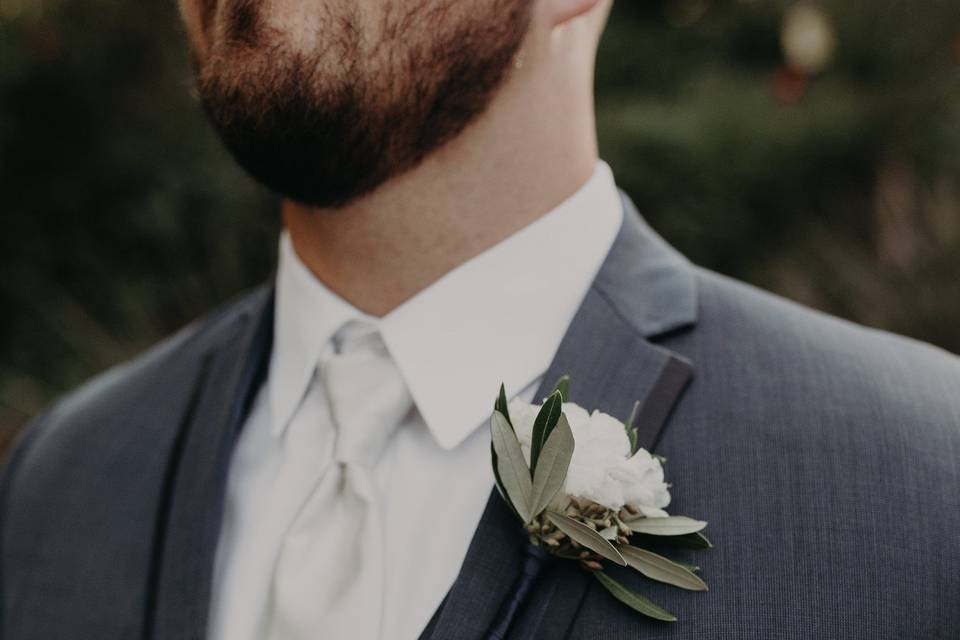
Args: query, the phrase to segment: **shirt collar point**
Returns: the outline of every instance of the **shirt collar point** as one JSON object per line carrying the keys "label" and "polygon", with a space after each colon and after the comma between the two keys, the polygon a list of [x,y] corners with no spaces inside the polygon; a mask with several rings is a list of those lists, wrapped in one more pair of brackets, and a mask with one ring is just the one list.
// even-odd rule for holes
{"label": "shirt collar point", "polygon": [[478,429],[482,427],[486,419],[482,411],[460,413],[455,416],[444,416],[420,413],[429,431],[440,448],[446,451],[453,450],[459,446]]}

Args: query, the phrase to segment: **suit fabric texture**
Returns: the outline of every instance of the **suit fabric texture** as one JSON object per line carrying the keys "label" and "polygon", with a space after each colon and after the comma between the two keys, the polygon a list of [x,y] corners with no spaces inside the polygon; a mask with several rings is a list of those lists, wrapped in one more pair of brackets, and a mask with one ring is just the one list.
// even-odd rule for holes
{"label": "suit fabric texture", "polygon": [[[960,638],[960,373],[960,359],[927,345],[832,318],[691,265],[650,230],[624,197],[625,223],[544,377],[545,384],[570,373],[572,401],[626,419],[636,399],[641,401],[640,444],[667,458],[667,480],[673,484],[671,512],[707,520],[715,548],[675,556],[699,565],[711,591],[696,593],[670,588],[614,567],[609,573],[679,616],[679,623],[648,621],[616,601],[574,562],[548,562],[523,599],[506,633],[507,638],[627,639]],[[131,363],[113,369],[67,397],[34,421],[4,466],[0,493],[0,640],[120,639],[199,639],[205,636],[213,566],[231,450],[254,394],[265,377],[272,332],[272,291],[265,287],[198,321]],[[457,580],[421,637],[425,640],[483,639],[514,592],[525,561],[524,538],[513,515],[493,490]]]}

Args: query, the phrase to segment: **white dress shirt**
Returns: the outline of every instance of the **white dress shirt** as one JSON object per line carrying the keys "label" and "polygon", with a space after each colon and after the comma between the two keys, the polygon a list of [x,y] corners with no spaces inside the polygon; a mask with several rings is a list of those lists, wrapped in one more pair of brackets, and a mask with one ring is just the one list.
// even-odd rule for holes
{"label": "white dress shirt", "polygon": [[397,429],[374,471],[386,533],[383,626],[385,639],[413,640],[419,636],[456,578],[493,486],[487,424],[501,381],[509,393],[531,400],[573,317],[615,239],[622,222],[622,205],[609,167],[600,161],[592,177],[569,199],[525,228],[450,272],[381,319],[364,314],[322,285],[298,258],[286,233],[281,236],[276,289],[274,343],[267,381],[260,389],[233,455],[229,475],[224,520],[217,552],[209,630],[210,640],[260,640],[268,622],[272,577],[284,536],[332,456],[335,432],[324,391],[316,376],[317,363],[332,350],[331,338],[351,319],[375,323],[413,396],[416,408]]}

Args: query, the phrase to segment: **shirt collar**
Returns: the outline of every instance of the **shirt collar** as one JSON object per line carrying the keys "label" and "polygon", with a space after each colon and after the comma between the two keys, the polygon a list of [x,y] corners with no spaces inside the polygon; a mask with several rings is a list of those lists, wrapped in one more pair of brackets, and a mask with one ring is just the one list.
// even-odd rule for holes
{"label": "shirt collar", "polygon": [[299,260],[286,233],[281,236],[274,343],[269,382],[272,430],[279,437],[290,421],[308,387],[316,365],[335,332],[350,319],[375,323],[409,388],[421,416],[437,442],[445,449],[454,448],[488,418],[499,386],[503,382],[510,396],[517,393],[544,375],[572,319],[615,240],[623,220],[623,206],[609,166],[599,161],[593,175],[579,190],[553,210],[486,251],[453,270],[379,320],[355,308],[320,283]]}

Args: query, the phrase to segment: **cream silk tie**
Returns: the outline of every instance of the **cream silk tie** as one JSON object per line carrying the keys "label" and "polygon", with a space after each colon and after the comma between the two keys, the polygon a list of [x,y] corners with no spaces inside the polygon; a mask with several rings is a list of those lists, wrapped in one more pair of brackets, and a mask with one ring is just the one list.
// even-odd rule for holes
{"label": "cream silk tie", "polygon": [[340,639],[379,640],[383,605],[384,536],[383,523],[372,469],[394,431],[414,404],[402,377],[377,332],[368,325],[349,324],[338,333],[338,353],[320,365],[319,372],[329,400],[331,417],[337,431],[333,460],[286,535],[275,569],[269,639],[274,640]]}

